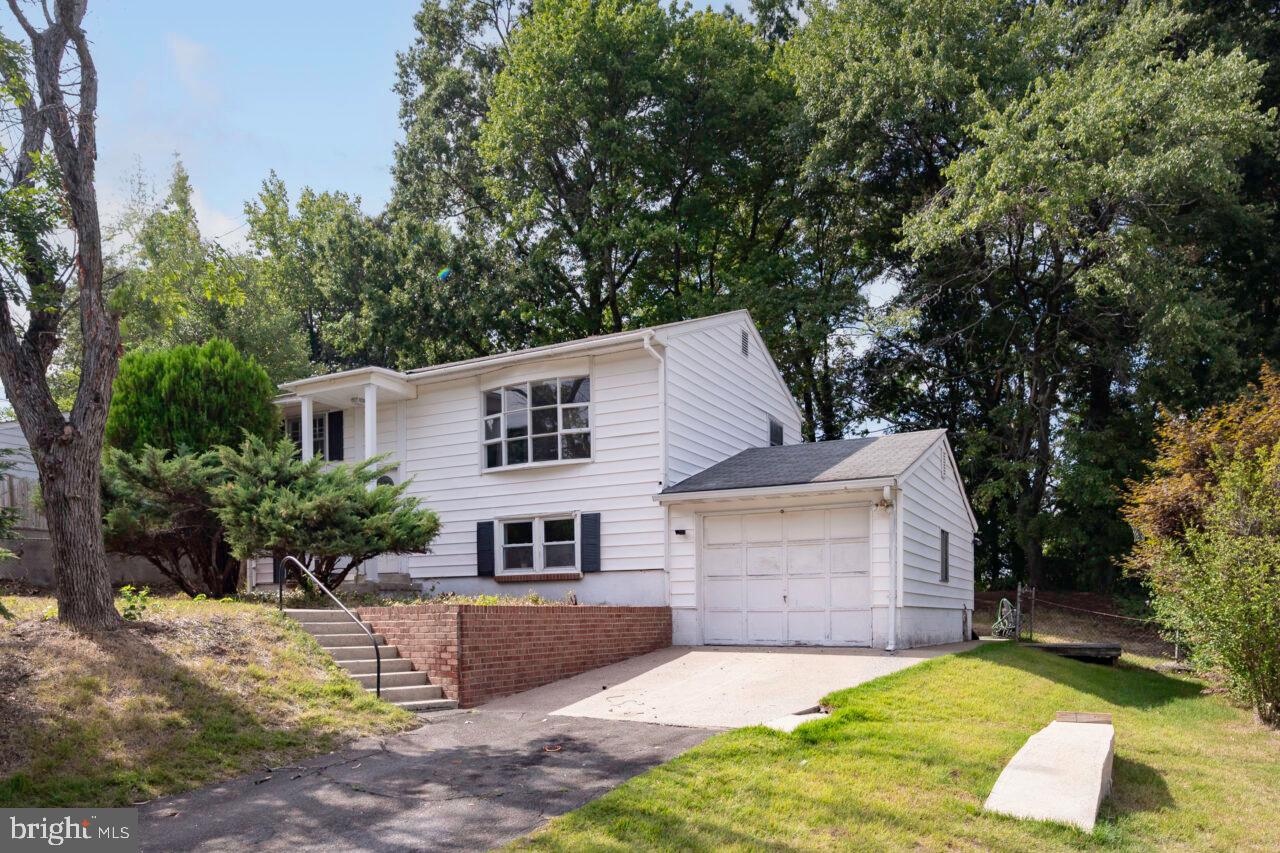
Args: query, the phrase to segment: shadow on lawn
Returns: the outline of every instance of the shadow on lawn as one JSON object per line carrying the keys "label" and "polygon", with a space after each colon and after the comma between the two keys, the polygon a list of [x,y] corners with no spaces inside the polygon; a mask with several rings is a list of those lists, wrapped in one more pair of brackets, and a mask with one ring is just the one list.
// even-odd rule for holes
{"label": "shadow on lawn", "polygon": [[[242,756],[296,745],[307,737],[307,732],[286,732],[232,692],[215,685],[154,644],[134,627],[90,637],[79,636],[55,625],[35,625],[7,642],[12,651],[36,656],[42,650],[31,648],[46,643],[65,669],[82,672],[60,679],[56,706],[37,709],[30,693],[14,696],[28,705],[22,738],[34,748],[0,780],[0,806],[118,806],[146,798],[152,790],[184,789],[245,768]],[[100,713],[78,714],[79,708],[97,704],[109,706]]]}
{"label": "shadow on lawn", "polygon": [[1174,806],[1175,802],[1164,778],[1156,769],[1142,762],[1116,755],[1113,762],[1113,784],[1111,794],[1103,801],[1102,812],[1103,819],[1113,819],[1136,813],[1165,810]]}
{"label": "shadow on lawn", "polygon": [[[994,664],[1020,670],[1034,676],[1048,679],[1116,706],[1140,709],[1151,709],[1179,700],[1195,697],[1202,692],[1202,687],[1194,682],[1142,668],[1132,667],[1122,663],[1111,666],[1070,660],[1043,651],[1011,646],[979,650],[975,652]],[[1063,708],[1064,711],[1091,710],[1087,708]]]}

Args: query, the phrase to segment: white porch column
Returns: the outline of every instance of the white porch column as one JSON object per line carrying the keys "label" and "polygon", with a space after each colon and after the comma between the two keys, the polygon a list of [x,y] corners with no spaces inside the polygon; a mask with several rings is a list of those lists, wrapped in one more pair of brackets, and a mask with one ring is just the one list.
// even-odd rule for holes
{"label": "white porch column", "polygon": [[313,404],[311,397],[303,396],[300,398],[301,404],[300,428],[301,446],[301,455],[303,460],[310,460],[314,454]]}
{"label": "white porch column", "polygon": [[368,459],[377,454],[377,387],[371,383],[364,387],[364,458]]}

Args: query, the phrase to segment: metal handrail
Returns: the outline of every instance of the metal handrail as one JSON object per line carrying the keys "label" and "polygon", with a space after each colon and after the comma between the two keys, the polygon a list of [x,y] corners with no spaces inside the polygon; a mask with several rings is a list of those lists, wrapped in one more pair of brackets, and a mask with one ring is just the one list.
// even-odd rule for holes
{"label": "metal handrail", "polygon": [[[379,699],[381,694],[381,661],[380,652],[376,638],[360,618],[346,607],[302,562],[292,555],[286,555],[281,562],[291,561],[303,572],[344,612],[360,627],[369,638],[374,650],[376,671],[375,691]],[[284,572],[280,576],[280,609],[283,610],[283,600]]]}

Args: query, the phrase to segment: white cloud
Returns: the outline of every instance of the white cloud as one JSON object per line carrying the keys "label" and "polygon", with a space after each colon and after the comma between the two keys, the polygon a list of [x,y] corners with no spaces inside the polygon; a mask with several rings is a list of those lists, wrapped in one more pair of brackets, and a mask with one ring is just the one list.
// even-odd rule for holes
{"label": "white cloud", "polygon": [[201,235],[205,240],[214,240],[229,249],[241,249],[247,245],[246,238],[247,228],[242,217],[229,215],[213,207],[198,187],[193,187],[192,204],[197,216]]}
{"label": "white cloud", "polygon": [[220,89],[209,79],[213,63],[212,51],[204,44],[175,33],[168,33],[165,38],[178,80],[192,98],[207,103],[218,101],[221,97]]}

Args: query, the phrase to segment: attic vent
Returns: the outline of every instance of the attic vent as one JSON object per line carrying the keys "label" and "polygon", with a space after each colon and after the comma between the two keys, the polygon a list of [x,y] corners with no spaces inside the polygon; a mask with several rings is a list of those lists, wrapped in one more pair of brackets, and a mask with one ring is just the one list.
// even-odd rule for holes
{"label": "attic vent", "polygon": [[742,330],[740,334],[740,347],[742,356],[746,358],[749,354],[749,335],[746,330]]}

